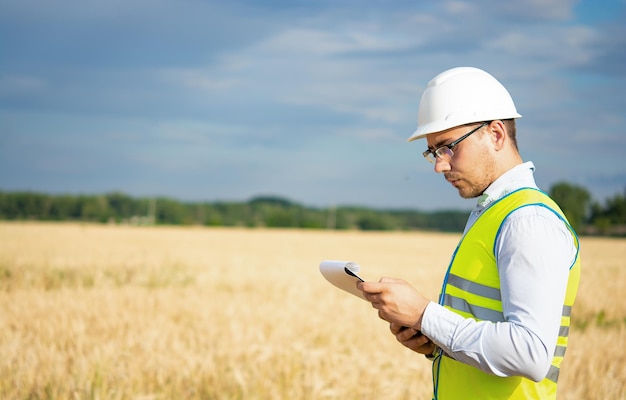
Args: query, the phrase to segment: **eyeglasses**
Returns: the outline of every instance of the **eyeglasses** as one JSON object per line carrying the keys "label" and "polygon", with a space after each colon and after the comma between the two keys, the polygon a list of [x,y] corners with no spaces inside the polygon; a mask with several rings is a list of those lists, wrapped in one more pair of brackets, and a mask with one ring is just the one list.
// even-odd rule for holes
{"label": "eyeglasses", "polygon": [[456,140],[448,144],[443,145],[433,150],[428,149],[423,152],[423,156],[431,163],[435,165],[437,156],[441,159],[449,160],[454,154],[453,149],[462,141],[483,127],[490,124],[491,120],[487,122],[484,122],[480,125],[466,134],[462,136]]}

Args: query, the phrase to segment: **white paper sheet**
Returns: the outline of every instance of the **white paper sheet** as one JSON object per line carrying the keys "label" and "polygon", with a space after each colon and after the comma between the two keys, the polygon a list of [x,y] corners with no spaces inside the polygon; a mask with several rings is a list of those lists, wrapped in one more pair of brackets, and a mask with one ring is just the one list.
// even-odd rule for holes
{"label": "white paper sheet", "polygon": [[[356,288],[356,282],[364,280],[358,277],[358,273],[360,268],[358,264],[348,261],[330,260],[321,261],[319,268],[321,273],[330,283],[339,288],[360,298],[365,300],[362,292]],[[350,271],[353,275],[352,275],[346,271]]]}

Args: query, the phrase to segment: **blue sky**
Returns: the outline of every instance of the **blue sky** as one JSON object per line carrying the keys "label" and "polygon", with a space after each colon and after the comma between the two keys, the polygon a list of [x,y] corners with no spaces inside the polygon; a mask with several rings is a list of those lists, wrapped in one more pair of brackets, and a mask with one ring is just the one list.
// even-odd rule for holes
{"label": "blue sky", "polygon": [[439,72],[454,66],[477,66],[493,74],[509,89],[523,118],[518,121],[518,139],[523,159],[535,162],[537,183],[546,191],[554,182],[564,181],[586,187],[597,202],[624,192],[626,183],[626,0],[584,1],[561,0],[479,1],[344,1],[56,0],[0,0],[0,190],[29,190],[45,192],[94,194],[119,190],[133,196],[166,196],[185,201],[247,200],[258,195],[279,195],[309,206],[351,205],[429,210],[472,207],[474,201],[460,199],[454,189],[422,159],[425,141],[405,142],[415,128],[419,98],[427,82]]}

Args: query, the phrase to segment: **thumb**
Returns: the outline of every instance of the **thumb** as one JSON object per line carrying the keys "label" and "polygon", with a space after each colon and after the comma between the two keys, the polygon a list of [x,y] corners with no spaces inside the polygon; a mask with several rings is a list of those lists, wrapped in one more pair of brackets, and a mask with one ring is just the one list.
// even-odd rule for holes
{"label": "thumb", "polygon": [[391,277],[383,277],[378,281],[381,283],[404,283],[406,282],[402,279],[395,278]]}

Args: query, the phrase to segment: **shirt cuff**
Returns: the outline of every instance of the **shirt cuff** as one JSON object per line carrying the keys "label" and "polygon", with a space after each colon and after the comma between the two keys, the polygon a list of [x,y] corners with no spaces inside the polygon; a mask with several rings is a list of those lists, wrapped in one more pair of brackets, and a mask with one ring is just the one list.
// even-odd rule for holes
{"label": "shirt cuff", "polygon": [[438,346],[442,348],[444,351],[449,352],[454,334],[458,325],[464,318],[457,314],[434,302],[430,302],[425,310],[422,318],[421,331],[426,336]]}

